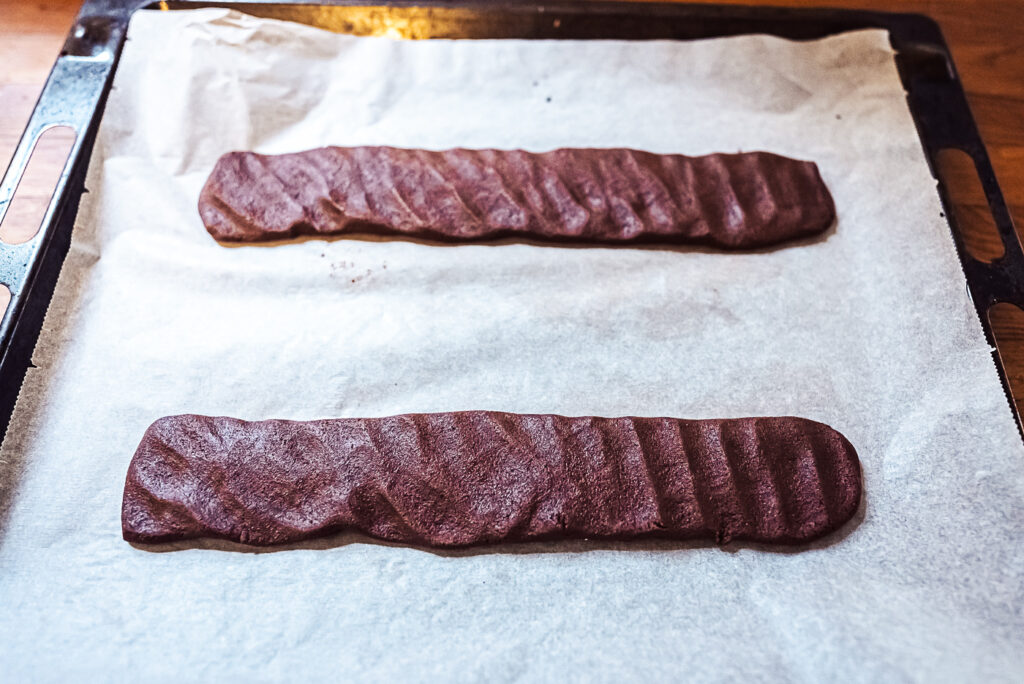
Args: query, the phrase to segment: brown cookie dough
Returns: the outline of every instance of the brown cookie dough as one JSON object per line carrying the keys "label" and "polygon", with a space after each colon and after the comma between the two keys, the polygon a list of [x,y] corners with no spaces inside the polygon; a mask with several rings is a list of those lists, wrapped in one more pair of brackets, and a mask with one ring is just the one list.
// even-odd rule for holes
{"label": "brown cookie dough", "polygon": [[784,544],[804,543],[835,530],[851,518],[861,499],[861,475],[856,451],[842,435],[826,425],[795,417],[718,420],[572,417],[471,411],[358,419],[248,422],[231,418],[184,415],[161,418],[148,429],[129,466],[121,515],[125,540],[150,544],[201,537],[216,537],[259,546],[293,542],[351,529],[394,542],[443,547],[544,539],[657,537],[727,541],[737,539]]}
{"label": "brown cookie dough", "polygon": [[535,240],[610,243],[699,244],[738,249],[761,247],[825,232],[835,220],[834,204],[815,164],[763,152],[701,156],[661,155],[627,149],[560,149],[548,152],[455,149],[435,151],[374,147],[329,147],[273,156],[234,151],[220,158],[201,192],[198,212],[211,235],[219,241],[250,242],[282,239],[300,235],[375,234],[458,242],[513,237]]}

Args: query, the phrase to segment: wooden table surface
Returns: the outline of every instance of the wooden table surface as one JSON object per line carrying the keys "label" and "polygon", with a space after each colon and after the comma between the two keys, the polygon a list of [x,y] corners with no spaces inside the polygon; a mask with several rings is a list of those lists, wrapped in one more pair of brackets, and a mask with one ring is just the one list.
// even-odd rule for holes
{"label": "wooden table surface", "polygon": [[[721,0],[726,4],[840,7],[926,13],[937,20],[945,33],[1012,215],[1024,219],[1024,43],[1019,39],[1020,20],[1024,15],[1024,0],[905,0],[901,2],[874,0],[777,0],[761,3],[756,0]],[[41,88],[77,12],[81,0],[0,0],[0,164],[6,167]],[[968,192],[971,181],[968,170],[954,164],[948,171],[956,203],[956,213],[967,226],[968,244],[975,255],[991,257],[1000,253],[983,198]],[[997,305],[989,315],[1018,406],[1024,408],[1024,313],[1010,305]],[[33,230],[28,217],[34,206],[39,214],[50,196],[46,176],[55,176],[63,158],[50,151],[33,169],[33,180],[23,184],[24,196],[18,215],[9,217],[3,225],[3,235]],[[0,290],[0,307],[6,306],[6,294]]]}

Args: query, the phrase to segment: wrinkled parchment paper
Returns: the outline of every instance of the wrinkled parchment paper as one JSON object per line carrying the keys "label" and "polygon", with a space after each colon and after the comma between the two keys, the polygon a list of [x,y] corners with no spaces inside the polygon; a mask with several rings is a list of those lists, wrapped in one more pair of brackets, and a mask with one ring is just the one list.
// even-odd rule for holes
{"label": "wrinkled parchment paper", "polygon": [[[7,680],[253,681],[368,678],[483,680],[1009,681],[1023,672],[1024,453],[968,295],[883,32],[863,32],[802,44],[758,36],[690,43],[402,41],[348,37],[218,10],[137,14],[100,131],[70,254],[3,450],[0,534],[0,661]],[[374,543],[356,534],[263,554],[211,542],[143,550],[121,541],[119,515],[124,473],[144,428],[161,415],[185,412],[302,419],[458,409],[692,417],[794,414],[824,421],[848,435],[862,457],[867,499],[861,522],[798,554],[674,543],[557,543],[445,553]],[[818,162],[838,204],[838,229],[824,239],[750,255],[691,250],[549,247],[519,244],[444,247],[403,241],[315,240],[270,247],[222,247],[209,238],[196,215],[197,193],[219,154],[235,149],[282,152],[329,144],[370,143],[431,148],[617,146],[690,154],[762,149]]]}

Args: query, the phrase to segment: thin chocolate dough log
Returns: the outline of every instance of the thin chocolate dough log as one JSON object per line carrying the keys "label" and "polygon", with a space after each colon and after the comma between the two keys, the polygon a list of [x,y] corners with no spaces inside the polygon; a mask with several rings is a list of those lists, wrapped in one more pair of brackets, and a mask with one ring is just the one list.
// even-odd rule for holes
{"label": "thin chocolate dough log", "polygon": [[184,415],[160,418],[147,431],[130,464],[122,503],[123,537],[130,542],[155,543],[211,536],[254,545],[280,545],[351,529],[392,542],[442,547],[547,539],[664,537],[677,539],[742,540],[784,544],[808,542],[842,526],[857,510],[861,496],[861,475],[856,451],[842,435],[824,424],[793,417],[720,420],[573,417],[471,411],[358,419],[248,422],[231,418]]}
{"label": "thin chocolate dough log", "polygon": [[218,241],[251,242],[283,239],[300,235],[375,234],[458,242],[512,237],[558,242],[698,244],[737,249],[761,247],[825,232],[835,220],[834,202],[814,163],[761,152],[701,156],[663,155],[626,149],[560,149],[548,152],[452,149],[433,151],[377,147],[328,147],[272,157],[243,151],[221,156],[200,194],[199,211],[207,230]]}

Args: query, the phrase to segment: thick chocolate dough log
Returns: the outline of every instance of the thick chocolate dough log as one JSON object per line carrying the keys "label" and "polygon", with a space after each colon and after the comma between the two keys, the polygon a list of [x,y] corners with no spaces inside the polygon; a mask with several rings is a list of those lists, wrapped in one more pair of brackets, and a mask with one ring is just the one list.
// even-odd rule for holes
{"label": "thick chocolate dough log", "polygon": [[474,411],[359,419],[248,422],[230,418],[186,415],[161,418],[148,429],[129,467],[121,512],[125,540],[152,543],[212,536],[258,546],[294,542],[351,528],[384,540],[442,547],[552,538],[633,538],[643,536],[726,541],[739,539],[788,544],[809,541],[838,528],[855,514],[861,497],[861,475],[855,450],[841,434],[826,425],[799,418],[751,418],[728,420],[569,417]]}
{"label": "thick chocolate dough log", "polygon": [[376,233],[448,241],[466,241],[513,237],[551,241],[678,243],[703,244],[727,248],[753,248],[822,233],[835,221],[834,203],[814,164],[763,152],[693,157],[654,154],[626,149],[561,149],[540,154],[517,151],[451,149],[443,152],[382,147],[330,147],[276,156],[234,151],[220,158],[201,193],[198,210],[210,234],[217,240],[247,242],[281,239],[306,234]]}

